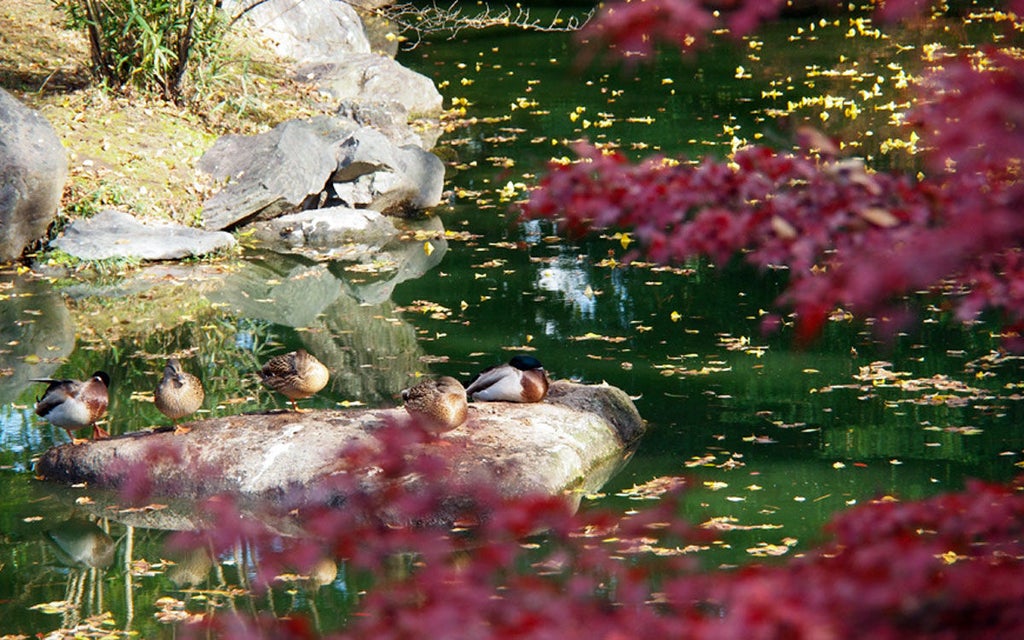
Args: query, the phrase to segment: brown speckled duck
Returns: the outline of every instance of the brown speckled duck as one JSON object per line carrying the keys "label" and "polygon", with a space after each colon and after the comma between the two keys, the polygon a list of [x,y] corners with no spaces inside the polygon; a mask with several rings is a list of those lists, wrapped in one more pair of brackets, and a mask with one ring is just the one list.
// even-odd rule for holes
{"label": "brown speckled duck", "polygon": [[38,398],[35,407],[35,413],[52,424],[65,429],[73,443],[83,442],[73,436],[72,431],[77,431],[91,426],[93,439],[109,437],[109,433],[95,424],[106,414],[108,403],[108,390],[110,378],[105,372],[97,371],[86,381],[66,379],[33,379],[34,382],[44,382],[48,385],[42,397]]}
{"label": "brown speckled duck", "polygon": [[517,355],[506,364],[489,367],[478,374],[466,388],[467,395],[474,400],[485,401],[498,401],[527,403],[540,402],[546,397],[549,385],[548,377],[540,361],[531,356]]}
{"label": "brown speckled duck", "polygon": [[262,368],[259,374],[262,381],[267,387],[280,393],[288,399],[295,411],[300,411],[295,401],[312,396],[325,387],[329,379],[329,370],[318,359],[303,349],[270,358]]}
{"label": "brown speckled duck", "polygon": [[436,435],[456,428],[466,421],[468,412],[466,390],[458,380],[449,376],[443,376],[436,379],[423,380],[410,388],[402,391],[402,396],[405,408],[409,414],[420,419],[421,423],[427,430]]}
{"label": "brown speckled duck", "polygon": [[154,393],[154,403],[158,410],[173,421],[176,433],[186,433],[189,429],[177,426],[178,420],[192,414],[200,408],[203,402],[205,395],[202,383],[195,375],[184,371],[179,360],[171,357],[164,370],[163,376]]}

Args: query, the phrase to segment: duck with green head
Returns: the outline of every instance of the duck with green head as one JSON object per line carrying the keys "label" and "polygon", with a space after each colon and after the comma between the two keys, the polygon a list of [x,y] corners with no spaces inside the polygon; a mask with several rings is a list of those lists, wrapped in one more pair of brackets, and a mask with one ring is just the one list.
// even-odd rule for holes
{"label": "duck with green head", "polygon": [[478,401],[498,401],[528,403],[539,402],[546,397],[549,385],[549,379],[540,361],[532,356],[524,355],[516,355],[508,363],[490,367],[480,372],[466,388],[467,396]]}
{"label": "duck with green head", "polygon": [[72,432],[91,427],[93,439],[109,437],[109,433],[95,424],[106,414],[109,400],[108,391],[110,380],[109,375],[102,371],[96,371],[88,380],[82,381],[70,379],[53,379],[49,378],[31,379],[35,382],[44,382],[48,385],[42,396],[38,398],[35,407],[35,413],[54,425],[63,428],[75,444],[84,441],[75,438]]}

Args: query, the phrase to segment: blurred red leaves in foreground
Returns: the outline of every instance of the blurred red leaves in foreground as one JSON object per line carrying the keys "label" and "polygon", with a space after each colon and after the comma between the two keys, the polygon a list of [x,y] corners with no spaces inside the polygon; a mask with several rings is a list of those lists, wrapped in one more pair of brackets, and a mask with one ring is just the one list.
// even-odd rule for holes
{"label": "blurred red leaves in foreground", "polygon": [[[853,159],[837,157],[827,149],[815,156],[781,153],[759,145],[741,149],[729,160],[706,159],[694,165],[653,157],[634,165],[619,154],[580,144],[577,163],[553,166],[524,205],[525,216],[555,218],[572,234],[612,228],[633,231],[643,253],[654,261],[672,263],[703,255],[721,264],[738,255],[759,268],[788,267],[791,279],[778,304],[796,311],[799,339],[811,339],[819,333],[829,313],[840,305],[863,317],[879,317],[892,332],[911,319],[902,298],[925,289],[946,294],[960,321],[973,320],[984,308],[997,310],[1012,329],[1024,322],[1024,265],[1019,249],[1024,243],[1024,186],[1021,182],[1021,159],[1024,149],[1024,62],[1019,55],[991,48],[973,56],[944,62],[924,75],[916,105],[907,117],[919,133],[926,172],[922,178],[868,170]],[[702,3],[679,0],[611,4],[588,29],[589,38],[616,42],[618,55],[650,55],[657,41],[687,49],[700,43],[700,32],[726,20],[740,20],[745,30],[771,12],[772,3],[728,2],[732,9],[716,19]],[[884,16],[907,16],[928,3],[888,0],[879,11]],[[1024,9],[1024,2],[1008,2],[1009,8]],[[654,24],[648,38],[641,31]]]}
{"label": "blurred red leaves in foreground", "polygon": [[[712,533],[679,521],[681,493],[675,492],[624,516],[590,508],[575,514],[566,501],[546,496],[499,497],[491,480],[462,486],[452,483],[441,458],[408,455],[409,445],[424,438],[415,428],[382,429],[376,442],[354,446],[340,456],[345,469],[329,482],[298,491],[266,517],[245,516],[230,499],[209,501],[209,531],[177,535],[174,545],[209,547],[221,554],[242,537],[260,558],[260,585],[285,571],[309,571],[321,556],[342,559],[350,574],[372,575],[372,583],[338,638],[759,639],[923,639],[1024,637],[1024,482],[1003,486],[973,482],[960,492],[915,502],[878,501],[842,513],[827,527],[832,539],[782,564],[713,572],[696,571],[689,546],[705,544]],[[1016,248],[1024,240],[1018,160],[1024,128],[1024,62],[991,50],[985,69],[961,59],[931,73],[914,117],[929,150],[926,178],[869,172],[855,162],[833,157],[814,159],[755,147],[739,151],[730,163],[707,160],[693,167],[652,160],[634,165],[585,145],[578,150],[584,162],[554,169],[526,206],[528,215],[558,217],[575,233],[610,227],[632,229],[647,255],[665,263],[701,254],[723,263],[738,253],[757,266],[787,265],[792,277],[782,302],[796,308],[803,334],[814,335],[834,305],[852,305],[858,313],[893,313],[899,296],[925,287],[968,288],[954,303],[963,320],[985,307],[1000,307],[1011,322],[1024,320],[1024,265]],[[684,47],[699,44],[700,31],[712,24],[695,2],[659,0],[627,5],[632,15],[618,14],[605,36],[627,44],[641,29],[683,38]],[[180,631],[237,638],[313,638],[315,627],[303,618],[223,612]],[[762,3],[746,0],[724,16],[740,25],[763,18]],[[921,2],[888,0],[881,10],[898,17],[920,9]],[[663,6],[653,19],[644,13]]]}
{"label": "blurred red leaves in foreground", "polygon": [[[375,441],[354,446],[340,456],[348,470],[321,486],[299,491],[260,517],[243,516],[230,499],[210,500],[208,531],[177,535],[170,543],[177,548],[204,547],[221,555],[242,539],[259,561],[256,588],[269,587],[278,573],[308,571],[324,556],[344,562],[346,576],[369,575],[371,584],[337,638],[636,638],[751,639],[1017,637],[1024,633],[1024,487],[971,483],[964,491],[915,502],[877,501],[840,514],[829,526],[832,540],[782,564],[708,573],[696,571],[690,545],[709,544],[714,532],[682,523],[678,515],[685,492],[671,492],[647,507],[621,515],[589,508],[575,514],[566,500],[542,495],[500,499],[488,483],[457,487],[436,457],[407,454],[412,427],[392,427],[379,432]],[[185,635],[242,638],[320,638],[314,624],[294,612],[285,618],[226,610],[178,629]]]}

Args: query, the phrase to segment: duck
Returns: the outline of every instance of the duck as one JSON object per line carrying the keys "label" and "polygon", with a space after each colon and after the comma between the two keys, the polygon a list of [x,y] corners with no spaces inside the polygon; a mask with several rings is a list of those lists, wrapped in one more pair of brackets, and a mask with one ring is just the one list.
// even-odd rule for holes
{"label": "duck", "polygon": [[87,381],[67,379],[35,378],[32,382],[42,382],[48,385],[42,396],[38,398],[35,407],[35,413],[54,425],[63,428],[68,434],[74,445],[85,441],[74,437],[72,432],[91,427],[93,439],[108,438],[110,433],[95,424],[106,414],[109,400],[108,391],[110,380],[109,375],[102,371],[95,371]]}
{"label": "duck", "polygon": [[508,363],[487,368],[479,373],[466,388],[467,396],[477,401],[499,401],[529,403],[540,402],[546,397],[549,385],[549,379],[540,361],[532,356],[516,355]]}
{"label": "duck", "polygon": [[329,372],[326,366],[303,348],[289,353],[273,357],[264,364],[259,374],[262,381],[267,387],[284,395],[297,413],[301,411],[296,403],[297,400],[311,397],[325,387],[329,379]]}
{"label": "duck", "polygon": [[178,426],[177,421],[193,413],[199,409],[203,402],[205,395],[203,386],[199,378],[192,374],[184,371],[179,360],[175,358],[170,358],[167,363],[164,370],[163,376],[154,393],[154,404],[159,411],[172,420],[175,426],[175,433],[187,433],[189,429]]}
{"label": "duck", "polygon": [[454,429],[466,422],[468,411],[466,390],[458,380],[449,376],[443,376],[436,379],[424,380],[409,388],[402,391],[402,397],[406,411],[412,416],[420,420],[420,424],[432,434],[437,435]]}

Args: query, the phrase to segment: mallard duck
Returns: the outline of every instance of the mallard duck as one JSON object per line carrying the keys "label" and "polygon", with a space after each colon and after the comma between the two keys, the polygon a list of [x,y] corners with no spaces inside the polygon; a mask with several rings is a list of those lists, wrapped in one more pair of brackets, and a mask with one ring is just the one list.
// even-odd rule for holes
{"label": "mallard duck", "polygon": [[540,361],[531,356],[517,355],[506,364],[489,367],[478,374],[466,388],[467,395],[474,400],[489,401],[524,402],[524,403],[539,402],[546,396],[549,384],[549,380]]}
{"label": "mallard duck", "polygon": [[405,408],[409,414],[420,419],[423,426],[432,433],[439,434],[456,428],[466,421],[468,412],[466,390],[458,380],[447,375],[436,379],[424,380],[401,392]]}
{"label": "mallard duck", "polygon": [[312,396],[325,387],[329,379],[329,370],[318,359],[303,349],[270,358],[258,374],[267,387],[280,393],[288,399],[295,411],[300,411],[295,401]]}
{"label": "mallard duck", "polygon": [[108,390],[110,378],[105,372],[97,371],[86,382],[68,379],[32,379],[32,381],[48,383],[48,387],[35,405],[35,413],[49,422],[64,429],[75,444],[82,441],[73,436],[72,432],[91,426],[93,439],[109,437],[109,433],[95,424],[106,412],[108,405]]}
{"label": "mallard duck", "polygon": [[189,430],[177,426],[178,420],[195,412],[202,405],[205,395],[201,381],[194,375],[184,371],[178,359],[172,357],[167,363],[164,370],[163,376],[154,393],[154,403],[158,410],[173,421],[176,433],[183,433]]}

